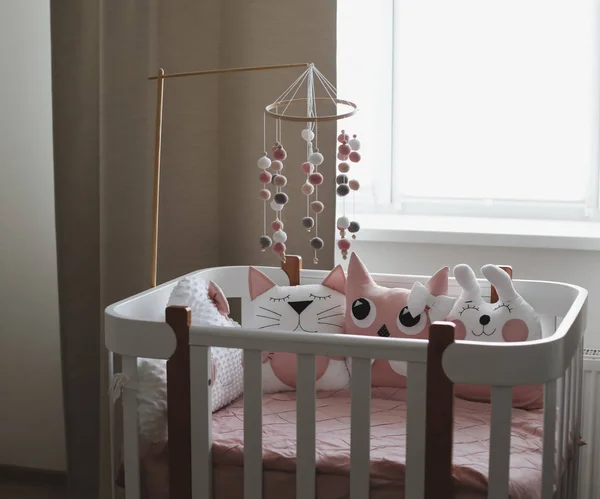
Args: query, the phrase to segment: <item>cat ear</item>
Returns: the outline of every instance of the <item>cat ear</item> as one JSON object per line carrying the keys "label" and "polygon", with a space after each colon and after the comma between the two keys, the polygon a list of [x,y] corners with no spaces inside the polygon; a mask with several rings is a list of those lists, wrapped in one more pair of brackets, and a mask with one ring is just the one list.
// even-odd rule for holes
{"label": "cat ear", "polygon": [[228,316],[230,312],[230,307],[228,301],[220,287],[212,281],[210,281],[208,287],[208,292],[209,298],[213,301],[217,308],[220,313],[225,316]]}
{"label": "cat ear", "polygon": [[327,276],[322,283],[322,285],[340,293],[344,294],[345,290],[346,278],[342,266],[338,265]]}
{"label": "cat ear", "polygon": [[445,267],[436,272],[427,282],[426,285],[430,292],[433,296],[437,296],[444,295],[448,293],[448,282],[449,268]]}
{"label": "cat ear", "polygon": [[249,293],[252,301],[272,288],[276,285],[272,280],[263,273],[250,265],[249,270],[248,282],[249,286]]}
{"label": "cat ear", "polygon": [[352,285],[362,285],[375,284],[367,269],[359,258],[356,253],[352,253],[350,259],[348,270],[348,281],[352,282]]}

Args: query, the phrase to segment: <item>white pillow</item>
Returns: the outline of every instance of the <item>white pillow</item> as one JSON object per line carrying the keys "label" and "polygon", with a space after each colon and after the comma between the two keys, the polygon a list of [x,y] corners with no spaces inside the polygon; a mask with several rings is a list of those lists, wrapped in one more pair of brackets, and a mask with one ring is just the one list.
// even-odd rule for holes
{"label": "white pillow", "polygon": [[[138,409],[140,421],[140,435],[145,439],[152,442],[165,441],[167,437],[167,412],[166,361],[159,359],[138,358]],[[240,327],[237,323],[228,317],[229,307],[227,300],[218,286],[212,282],[208,282],[196,277],[182,279],[173,290],[167,305],[186,305],[192,310],[192,325],[207,326]],[[213,364],[213,379],[211,384],[212,410],[216,411],[238,398],[243,392],[242,350],[213,347],[211,351]]]}
{"label": "white pillow", "polygon": [[[314,284],[294,286],[278,286],[266,275],[254,267],[249,267],[249,294],[251,299],[249,316],[245,327],[281,332],[295,331],[310,334],[333,333],[340,334],[344,332],[345,298],[345,275],[341,266],[336,266],[320,284]],[[295,354],[279,352],[263,352],[262,365],[263,393],[271,393],[296,390],[297,367]],[[325,356],[315,356],[316,368],[316,390],[336,390],[345,388],[349,385],[350,377],[344,358]]]}

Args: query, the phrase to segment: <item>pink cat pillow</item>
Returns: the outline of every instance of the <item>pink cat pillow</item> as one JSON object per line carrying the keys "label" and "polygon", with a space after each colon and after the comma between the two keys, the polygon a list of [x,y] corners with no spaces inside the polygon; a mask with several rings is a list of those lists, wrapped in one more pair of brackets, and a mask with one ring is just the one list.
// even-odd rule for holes
{"label": "pink cat pillow", "polygon": [[[269,331],[285,332],[290,331],[303,332],[307,334],[334,333],[344,333],[344,319],[346,302],[344,292],[346,280],[342,266],[336,266],[320,284],[292,286],[278,286],[266,275],[253,267],[249,267],[249,288],[251,313],[249,318],[244,321],[244,326]],[[263,392],[268,393],[295,390],[296,384],[297,361],[295,353],[263,352]],[[344,359],[325,356],[316,356],[316,390],[333,390],[345,388],[349,383],[349,373]]]}
{"label": "pink cat pillow", "polygon": [[[346,288],[346,306],[345,329],[347,334],[401,338],[427,339],[431,322],[445,319],[454,302],[452,298],[445,296],[448,289],[448,267],[442,268],[424,285],[417,281],[411,290],[400,288],[388,288],[376,284],[357,255],[353,253],[350,258]],[[406,386],[406,363],[385,360],[374,360],[372,367],[372,387],[395,387],[402,388]]]}

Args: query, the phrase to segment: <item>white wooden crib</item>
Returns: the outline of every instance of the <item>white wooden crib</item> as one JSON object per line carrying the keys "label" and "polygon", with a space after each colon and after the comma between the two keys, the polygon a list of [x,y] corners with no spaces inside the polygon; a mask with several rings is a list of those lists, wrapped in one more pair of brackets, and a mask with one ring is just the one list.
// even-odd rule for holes
{"label": "white wooden crib", "polygon": [[[262,420],[261,351],[288,352],[298,354],[296,498],[315,498],[315,355],[352,357],[351,452],[350,494],[352,499],[369,498],[371,359],[408,361],[405,497],[411,499],[452,497],[451,484],[452,434],[452,383],[492,385],[488,499],[508,498],[509,474],[512,386],[544,384],[544,418],[541,498],[577,498],[578,450],[581,417],[582,343],[586,325],[586,289],[563,283],[515,280],[516,289],[542,316],[544,339],[527,343],[497,344],[453,341],[453,328],[444,322],[432,327],[431,340],[410,340],[341,335],[266,332],[244,329],[244,315],[248,309],[248,267],[221,267],[191,273],[217,282],[228,298],[242,298],[242,328],[189,327],[189,310],[172,307],[165,313],[165,304],[179,278],[107,307],[105,317],[105,337],[107,350],[122,357],[122,372],[132,380],[136,379],[137,357],[171,359],[168,364],[170,499],[212,498],[210,379],[210,346],[244,349],[244,499],[260,499],[262,493]],[[139,450],[136,387],[130,381],[123,394],[125,488],[127,499],[140,498]],[[411,288],[416,279],[424,283],[427,277],[377,274],[372,277],[383,286]],[[305,270],[301,272],[301,284],[320,283],[327,273],[323,271]],[[288,278],[280,268],[260,268],[279,285],[288,285]],[[451,278],[450,295],[458,296],[460,289]],[[489,282],[481,280],[481,289],[489,295]]]}

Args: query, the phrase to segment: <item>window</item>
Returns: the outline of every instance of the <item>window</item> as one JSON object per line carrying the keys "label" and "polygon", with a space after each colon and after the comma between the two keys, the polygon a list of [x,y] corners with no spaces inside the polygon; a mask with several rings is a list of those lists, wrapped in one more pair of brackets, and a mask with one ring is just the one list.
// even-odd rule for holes
{"label": "window", "polygon": [[597,217],[599,205],[599,104],[598,51],[600,36],[597,21],[599,14],[595,0],[338,0],[338,95],[356,101],[361,111],[349,122],[339,121],[339,128],[349,127],[361,137],[363,161],[350,172],[362,183],[356,200],[359,211],[394,212],[410,214],[457,215],[583,220]]}

